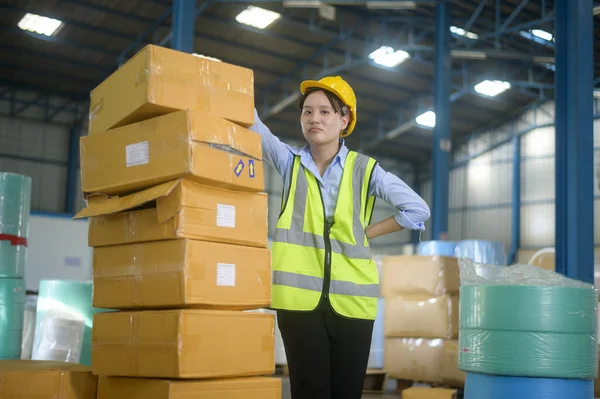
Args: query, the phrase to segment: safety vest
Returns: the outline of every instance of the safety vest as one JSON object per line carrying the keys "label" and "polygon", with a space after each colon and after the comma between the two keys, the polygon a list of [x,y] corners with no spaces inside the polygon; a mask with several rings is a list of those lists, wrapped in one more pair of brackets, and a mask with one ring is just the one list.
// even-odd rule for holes
{"label": "safety vest", "polygon": [[338,314],[350,318],[375,320],[379,293],[379,275],[371,254],[365,230],[371,220],[375,198],[369,195],[369,186],[376,163],[372,158],[350,151],[346,158],[333,221],[330,225],[326,219],[323,198],[316,177],[300,165],[300,157],[295,155],[289,192],[284,198],[272,245],[273,282],[272,289],[272,309],[310,311],[315,309],[322,299],[329,299],[333,308]]}

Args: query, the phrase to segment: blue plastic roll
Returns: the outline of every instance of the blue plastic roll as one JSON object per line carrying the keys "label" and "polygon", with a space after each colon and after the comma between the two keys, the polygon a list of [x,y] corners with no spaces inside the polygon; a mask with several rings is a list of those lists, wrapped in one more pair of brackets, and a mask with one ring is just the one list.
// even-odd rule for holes
{"label": "blue plastic roll", "polygon": [[421,242],[418,246],[417,251],[419,255],[430,256],[436,255],[454,257],[455,255],[456,242],[450,241],[435,240],[433,241],[429,241]]}
{"label": "blue plastic roll", "polygon": [[[79,319],[83,319],[85,325],[79,363],[85,365],[91,366],[91,339],[92,333],[93,315],[98,312],[104,312],[110,310],[98,309],[92,307],[92,281],[53,280],[41,280],[37,305],[36,328],[34,337],[33,352],[35,353],[41,344],[42,337],[44,334],[43,328],[53,328],[53,326],[58,326],[58,322],[53,323],[52,319],[61,315],[60,317]],[[71,342],[68,346],[76,346],[76,342]],[[53,333],[53,331],[48,331],[45,333]]]}
{"label": "blue plastic roll", "polygon": [[19,359],[21,354],[21,347],[26,291],[23,279],[0,279],[0,359]]}
{"label": "blue plastic roll", "polygon": [[571,399],[594,399],[594,380],[536,378],[512,377],[467,373],[464,391],[464,399]]}
{"label": "blue plastic roll", "polygon": [[4,172],[0,172],[0,277],[13,278],[20,278],[24,277],[24,271],[26,260],[27,238],[28,239],[31,196],[31,178],[23,175]]}
{"label": "blue plastic roll", "polygon": [[471,240],[465,240],[457,243],[455,250],[455,256],[459,258],[462,257],[466,257],[474,262],[493,265],[507,265],[507,257],[505,247],[503,243],[493,241]]}

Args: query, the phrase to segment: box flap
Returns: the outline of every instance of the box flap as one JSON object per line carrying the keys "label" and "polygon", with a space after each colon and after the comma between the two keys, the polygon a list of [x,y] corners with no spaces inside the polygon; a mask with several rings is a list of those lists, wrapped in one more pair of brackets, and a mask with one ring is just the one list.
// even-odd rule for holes
{"label": "box flap", "polygon": [[74,219],[78,219],[96,216],[106,215],[130,210],[157,199],[160,197],[170,194],[175,187],[180,183],[181,179],[171,181],[128,195],[121,197],[116,196],[92,201],[88,201],[88,206],[75,215]]}

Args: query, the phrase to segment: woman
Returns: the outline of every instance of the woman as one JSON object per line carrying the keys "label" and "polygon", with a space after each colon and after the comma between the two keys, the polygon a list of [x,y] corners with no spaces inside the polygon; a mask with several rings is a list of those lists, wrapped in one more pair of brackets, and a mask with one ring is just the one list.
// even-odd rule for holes
{"label": "woman", "polygon": [[[352,134],[357,121],[356,98],[352,89],[341,77],[326,77],[318,81],[306,81],[301,83],[300,120],[303,134],[308,144],[299,150],[283,143],[263,124],[255,113],[255,124],[250,128],[262,136],[263,158],[281,174],[284,180],[284,188],[282,206],[272,246],[273,281],[272,308],[276,310],[287,358],[293,399],[357,399],[361,397],[368,360],[379,291],[378,272],[369,252],[369,239],[406,228],[422,230],[430,214],[427,204],[399,178],[385,171],[371,158],[348,150],[342,138]],[[397,207],[397,214],[376,224],[369,225],[376,196]]]}

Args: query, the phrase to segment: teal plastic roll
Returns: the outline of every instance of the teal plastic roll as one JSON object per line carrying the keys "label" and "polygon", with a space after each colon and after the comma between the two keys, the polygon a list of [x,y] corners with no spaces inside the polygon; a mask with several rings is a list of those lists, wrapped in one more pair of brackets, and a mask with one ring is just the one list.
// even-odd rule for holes
{"label": "teal plastic roll", "polygon": [[27,253],[27,241],[29,230],[29,224],[31,197],[31,178],[24,175],[2,172],[0,174],[0,277],[15,278],[20,278],[24,277],[24,271]]}
{"label": "teal plastic roll", "polygon": [[19,359],[21,354],[21,345],[26,291],[23,279],[0,279],[0,359]]}
{"label": "teal plastic roll", "polygon": [[580,288],[559,286],[491,285],[462,285],[460,293],[459,369],[469,372],[509,376],[583,379],[596,378],[598,371],[596,332],[597,328],[597,292],[592,288]]}
{"label": "teal plastic roll", "polygon": [[504,330],[538,332],[577,333],[596,335],[597,321],[596,311],[598,302],[595,290],[566,287],[516,286],[508,285],[465,285],[460,288],[460,326],[466,328],[492,330]]}
{"label": "teal plastic roll", "polygon": [[[53,332],[43,331],[42,328],[52,328],[62,323],[57,322],[52,324],[52,319],[60,317],[66,319],[83,319],[84,325],[83,341],[81,345],[81,356],[79,360],[80,364],[91,366],[91,344],[93,315],[98,312],[104,312],[110,310],[92,308],[92,281],[46,280],[41,280],[40,285],[37,308],[36,327],[33,349],[34,357],[41,344],[42,337],[52,335]],[[77,342],[70,342],[69,345],[77,346]],[[50,319],[50,323],[44,321]]]}

